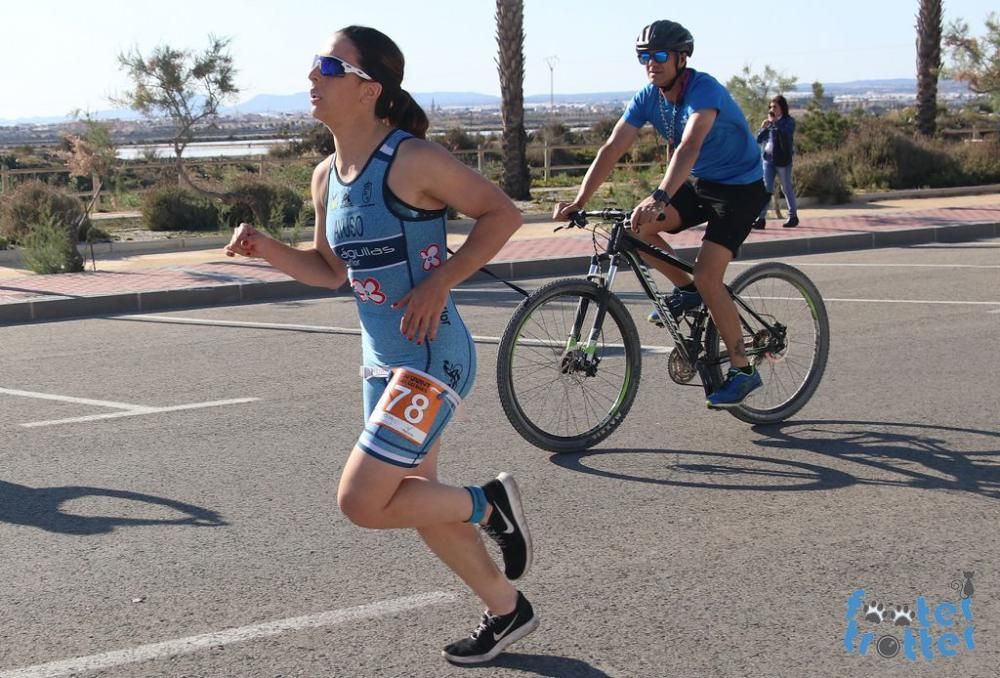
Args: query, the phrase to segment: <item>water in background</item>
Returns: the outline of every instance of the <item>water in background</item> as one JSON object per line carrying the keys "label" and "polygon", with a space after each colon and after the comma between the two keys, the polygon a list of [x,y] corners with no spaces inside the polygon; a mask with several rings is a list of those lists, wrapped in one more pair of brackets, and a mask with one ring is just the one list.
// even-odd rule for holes
{"label": "water in background", "polygon": [[[184,151],[183,158],[204,158],[234,156],[251,156],[266,155],[271,148],[289,143],[290,139],[256,139],[258,140],[236,141],[200,142],[189,144]],[[117,148],[117,157],[126,160],[142,159],[151,150],[156,152],[156,158],[174,158],[174,147],[169,144],[137,144]]]}

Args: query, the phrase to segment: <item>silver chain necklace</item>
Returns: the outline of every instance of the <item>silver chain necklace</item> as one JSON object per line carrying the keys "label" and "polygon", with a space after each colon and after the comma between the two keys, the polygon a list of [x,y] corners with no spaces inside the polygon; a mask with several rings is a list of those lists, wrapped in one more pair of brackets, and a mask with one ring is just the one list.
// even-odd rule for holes
{"label": "silver chain necklace", "polygon": [[668,148],[668,155],[672,155],[675,144],[674,137],[677,117],[679,112],[688,83],[689,76],[687,71],[678,75],[679,78],[683,78],[677,102],[672,104],[673,111],[669,116],[667,112],[666,95],[662,91],[659,93],[661,118],[665,129]]}
{"label": "silver chain necklace", "polygon": [[673,113],[670,115],[667,114],[666,97],[663,93],[660,93],[660,113],[666,133],[666,137],[668,149],[668,154],[672,154],[675,143],[674,136],[676,124],[676,119],[678,107],[675,103]]}

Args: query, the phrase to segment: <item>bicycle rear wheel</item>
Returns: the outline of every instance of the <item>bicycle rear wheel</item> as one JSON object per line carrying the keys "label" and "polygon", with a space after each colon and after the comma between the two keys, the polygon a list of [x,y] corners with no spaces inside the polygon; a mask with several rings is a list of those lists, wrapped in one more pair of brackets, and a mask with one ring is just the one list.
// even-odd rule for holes
{"label": "bicycle rear wheel", "polygon": [[[766,325],[736,303],[742,324],[744,345],[748,357],[761,373],[763,386],[751,393],[741,406],[727,410],[736,418],[753,424],[778,423],[797,413],[809,400],[820,383],[828,359],[830,336],[828,316],[822,297],[813,283],[799,269],[776,262],[768,262],[751,267],[735,278],[730,286],[733,291]],[[729,364],[728,354],[714,323],[710,323],[706,333],[706,358],[716,387],[721,384]]]}
{"label": "bicycle rear wheel", "polygon": [[497,366],[497,380],[501,404],[511,424],[525,440],[540,448],[559,453],[583,450],[592,447],[607,437],[619,426],[630,409],[636,396],[641,374],[640,341],[633,320],[622,302],[608,292],[606,312],[592,353],[585,346],[600,306],[601,290],[595,283],[577,279],[563,279],[544,286],[523,301],[512,316],[500,342]]}

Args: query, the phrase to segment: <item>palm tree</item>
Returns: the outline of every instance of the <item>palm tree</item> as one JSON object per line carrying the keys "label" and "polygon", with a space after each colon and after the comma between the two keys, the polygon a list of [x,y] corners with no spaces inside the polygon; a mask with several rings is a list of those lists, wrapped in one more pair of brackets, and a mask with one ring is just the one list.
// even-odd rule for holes
{"label": "palm tree", "polygon": [[530,176],[526,155],[527,137],[524,124],[523,89],[524,71],[524,61],[523,0],[497,0],[496,13],[498,52],[497,64],[502,96],[502,129],[503,174],[500,187],[513,199],[530,200]]}
{"label": "palm tree", "polygon": [[937,98],[937,87],[939,74],[942,64],[941,51],[942,29],[942,0],[920,0],[916,26],[917,32],[916,46],[917,52],[917,107],[918,129],[924,136],[933,136],[936,130]]}

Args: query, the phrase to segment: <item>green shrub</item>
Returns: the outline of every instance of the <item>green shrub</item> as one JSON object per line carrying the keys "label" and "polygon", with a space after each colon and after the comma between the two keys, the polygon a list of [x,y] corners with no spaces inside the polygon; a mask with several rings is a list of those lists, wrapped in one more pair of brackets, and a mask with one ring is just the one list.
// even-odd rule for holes
{"label": "green shrub", "polygon": [[35,273],[44,274],[79,272],[84,270],[84,261],[77,248],[75,239],[72,232],[72,225],[65,222],[60,216],[50,213],[43,213],[37,221],[29,225],[29,233],[25,238],[25,246],[21,256],[26,266]]}
{"label": "green shrub", "polygon": [[0,236],[0,250],[4,250],[9,249],[10,243],[10,241],[6,238],[2,236]]}
{"label": "green shrub", "polygon": [[867,120],[849,137],[842,151],[846,172],[852,185],[857,188],[892,189],[951,186],[960,184],[962,172],[957,161],[948,154],[941,143],[914,138],[902,133],[889,123],[878,120]]}
{"label": "green shrub", "polygon": [[87,229],[86,233],[80,237],[80,242],[86,242],[90,243],[99,242],[110,242],[112,239],[110,233],[103,229],[92,225],[91,227]]}
{"label": "green shrub", "polygon": [[598,209],[606,205],[626,209],[630,209],[650,195],[657,185],[662,176],[659,172],[643,169],[624,168],[614,170],[610,180],[603,185],[606,194],[602,201],[599,195],[591,199],[588,208]]}
{"label": "green shrub", "polygon": [[1000,183],[1000,139],[988,140],[955,144],[950,152],[960,166],[964,179],[963,183],[972,185],[983,184]]}
{"label": "green shrub", "polygon": [[[317,162],[313,161],[303,161],[294,163],[275,165],[266,165],[267,176],[270,180],[293,188],[305,196],[309,194],[313,172]],[[325,167],[330,167],[328,162]]]}
{"label": "green shrub", "polygon": [[280,228],[291,227],[295,225],[303,205],[303,199],[293,190],[281,184],[258,179],[240,181],[227,192],[227,204],[224,210],[224,221],[230,228],[234,228],[244,221],[275,234]]}
{"label": "green shrub", "polygon": [[212,201],[190,190],[177,186],[161,186],[150,191],[144,196],[141,209],[146,227],[152,231],[182,231],[215,230],[219,228],[219,210]]}
{"label": "green shrub", "polygon": [[296,224],[297,228],[303,229],[312,232],[315,226],[316,218],[316,214],[314,204],[310,201],[304,201],[303,205],[299,213]]}
{"label": "green shrub", "polygon": [[476,149],[480,142],[480,135],[476,133],[469,133],[461,126],[457,126],[448,129],[441,134],[434,137],[434,141],[440,144],[452,152],[460,150],[472,150]]}
{"label": "green shrub", "polygon": [[[38,181],[28,181],[18,185],[11,191],[0,196],[0,235],[15,244],[23,244],[34,225],[44,222],[50,217],[56,217],[62,224],[72,225],[78,223],[84,212],[84,207],[78,199],[63,190]],[[90,223],[85,218],[79,232],[85,233]]]}
{"label": "green shrub", "polygon": [[793,178],[796,195],[814,197],[822,204],[837,204],[847,202],[851,196],[851,191],[846,183],[841,164],[836,154],[831,151],[798,156],[794,163]]}
{"label": "green shrub", "polygon": [[834,150],[842,146],[848,136],[853,125],[851,119],[836,111],[826,111],[815,107],[797,120],[797,126],[795,134],[795,149],[797,153],[810,153],[827,150]]}

